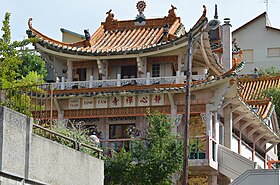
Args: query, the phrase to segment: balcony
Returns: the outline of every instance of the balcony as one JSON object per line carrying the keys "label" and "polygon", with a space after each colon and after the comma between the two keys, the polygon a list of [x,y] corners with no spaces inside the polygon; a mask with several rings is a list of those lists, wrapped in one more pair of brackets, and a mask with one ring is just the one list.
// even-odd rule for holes
{"label": "balcony", "polygon": [[208,136],[196,136],[194,137],[190,137],[189,140],[189,164],[190,168],[194,168],[203,166],[204,167],[209,167],[213,169],[217,169],[217,145],[216,141],[212,138]]}
{"label": "balcony", "polygon": [[[142,86],[146,85],[163,84],[180,84],[185,82],[186,77],[184,76],[176,76],[156,77],[152,77],[148,74],[146,78],[137,78],[121,79],[119,74],[117,79],[101,80],[93,80],[93,78],[91,75],[90,81],[83,81],[65,82],[65,78],[62,78],[62,82],[54,83],[52,85],[52,89],[62,90],[73,89],[93,88],[104,87],[111,87],[132,86]],[[194,80],[203,80],[205,79],[205,75],[193,75],[192,78]]]}

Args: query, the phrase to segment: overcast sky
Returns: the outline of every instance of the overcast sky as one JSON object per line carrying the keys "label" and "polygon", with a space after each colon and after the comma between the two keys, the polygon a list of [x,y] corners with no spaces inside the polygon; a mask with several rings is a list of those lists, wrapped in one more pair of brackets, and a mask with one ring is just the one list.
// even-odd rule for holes
{"label": "overcast sky", "polygon": [[[77,1],[71,0],[49,0],[45,1],[35,0],[0,0],[0,18],[3,20],[5,12],[11,12],[11,18],[12,40],[20,40],[27,37],[25,32],[27,28],[27,21],[31,16],[33,19],[33,27],[49,37],[59,40],[61,40],[61,35],[60,28],[64,28],[82,34],[84,29],[89,29],[91,34],[99,27],[101,22],[105,20],[107,10],[112,9],[115,16],[118,20],[124,20],[133,19],[137,16],[136,4],[139,0],[81,0]],[[194,25],[202,13],[202,5],[205,4],[207,8],[207,17],[212,20],[213,16],[215,3],[218,5],[219,19],[222,20],[227,17],[231,18],[231,23],[234,29],[235,29],[262,13],[266,10],[265,0],[178,0],[145,0],[147,5],[144,13],[147,18],[163,17],[166,16],[171,4],[177,7],[177,16],[180,16],[187,30]],[[268,12],[270,21],[273,27],[280,28],[279,9],[280,11],[280,0],[269,0],[269,7]]]}

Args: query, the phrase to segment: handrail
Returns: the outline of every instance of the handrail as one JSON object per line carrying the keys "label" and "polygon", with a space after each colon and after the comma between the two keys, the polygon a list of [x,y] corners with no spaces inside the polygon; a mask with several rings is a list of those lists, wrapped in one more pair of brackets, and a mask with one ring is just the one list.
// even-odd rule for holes
{"label": "handrail", "polygon": [[141,140],[140,138],[123,138],[121,139],[100,139],[100,142],[119,142],[128,141]]}
{"label": "handrail", "polygon": [[101,156],[102,150],[96,147],[92,146],[82,143],[78,142],[72,138],[66,136],[59,133],[55,132],[51,130],[36,124],[33,124],[33,127],[36,128],[37,128],[44,131],[45,132],[49,133],[49,135],[48,139],[49,139],[53,140],[54,136],[58,137],[73,143],[73,148],[76,150],[80,151],[81,147],[85,147],[89,149],[94,151],[94,153],[97,153],[97,157],[100,158],[101,158]]}
{"label": "handrail", "polygon": [[143,78],[139,78],[119,79],[114,79],[100,80],[82,81],[64,82],[52,83],[52,89],[57,89],[57,88],[62,90],[71,88],[70,89],[74,87],[81,88],[88,88],[107,87],[117,86],[136,85],[146,85],[160,83],[163,81],[167,83],[176,83],[176,78],[181,79],[177,81],[183,81],[181,80],[186,78],[185,77],[167,76],[163,76],[165,77],[159,77]]}

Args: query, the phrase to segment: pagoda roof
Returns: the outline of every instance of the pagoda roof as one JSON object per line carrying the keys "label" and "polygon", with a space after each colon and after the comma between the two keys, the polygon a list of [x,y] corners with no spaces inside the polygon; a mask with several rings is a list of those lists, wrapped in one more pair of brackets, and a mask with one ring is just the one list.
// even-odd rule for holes
{"label": "pagoda roof", "polygon": [[[87,54],[96,55],[123,52],[135,52],[167,44],[181,37],[186,35],[184,27],[181,22],[181,18],[176,16],[175,11],[176,7],[173,6],[169,11],[168,15],[162,18],[144,19],[141,23],[136,20],[122,20],[120,21],[114,18],[114,15],[111,10],[107,12],[107,18],[89,39],[89,40],[84,39],[78,42],[72,43],[61,42],[48,37],[32,27],[32,18],[29,19],[28,23],[29,29],[27,34],[31,37],[35,37],[39,38],[39,45],[46,45],[55,50],[59,50],[67,52],[78,52],[78,54]],[[205,12],[199,20],[205,17],[206,12]]]}

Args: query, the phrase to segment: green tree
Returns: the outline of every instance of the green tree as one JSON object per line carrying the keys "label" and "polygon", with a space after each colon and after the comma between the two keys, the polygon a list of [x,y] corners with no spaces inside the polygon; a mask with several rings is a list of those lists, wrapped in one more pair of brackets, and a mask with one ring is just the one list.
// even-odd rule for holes
{"label": "green tree", "polygon": [[105,175],[109,180],[109,184],[128,185],[165,185],[171,184],[170,179],[171,175],[181,170],[183,159],[183,146],[181,142],[177,140],[177,136],[171,133],[172,125],[172,119],[165,115],[158,113],[148,115],[149,123],[146,139],[139,141],[135,141],[131,144],[132,148],[128,151],[123,149],[118,153],[114,153],[113,157],[107,157],[105,161]]}
{"label": "green tree", "polygon": [[280,74],[280,70],[276,68],[273,66],[274,67],[266,68],[262,68],[262,66],[259,70],[259,75],[262,76],[278,76]]}
{"label": "green tree", "polygon": [[275,106],[275,111],[277,115],[278,122],[280,123],[279,120],[280,122],[280,89],[278,88],[272,88],[267,90],[266,89],[265,93],[268,98],[272,98],[272,101]]}
{"label": "green tree", "polygon": [[3,22],[2,29],[1,29],[3,33],[2,37],[0,39],[0,80],[1,86],[2,88],[13,87],[13,86],[16,81],[16,79],[20,78],[21,74],[18,71],[19,66],[23,63],[22,62],[20,55],[19,48],[21,48],[29,44],[30,43],[35,42],[38,40],[33,38],[29,39],[25,39],[21,41],[12,41],[11,39],[10,18],[11,13],[6,13]]}
{"label": "green tree", "polygon": [[47,71],[45,62],[43,59],[37,52],[25,50],[20,53],[20,57],[22,61],[22,63],[20,64],[17,72],[22,76],[24,77],[28,75],[30,71],[37,72],[38,75],[40,75],[45,79],[47,75]]}

